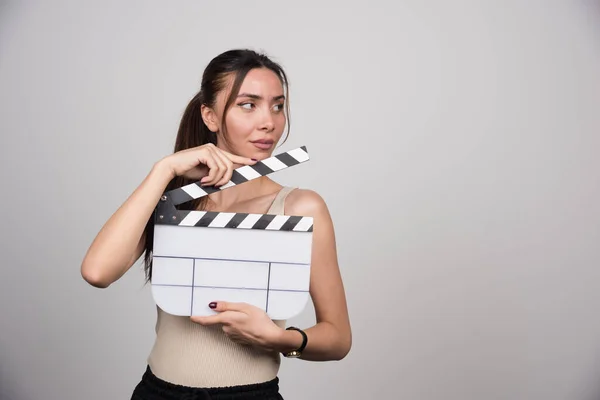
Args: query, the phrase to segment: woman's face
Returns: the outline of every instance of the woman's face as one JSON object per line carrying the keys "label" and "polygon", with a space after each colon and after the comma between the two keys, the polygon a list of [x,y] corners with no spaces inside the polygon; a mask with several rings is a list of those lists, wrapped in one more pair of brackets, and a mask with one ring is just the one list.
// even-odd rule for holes
{"label": "woman's face", "polygon": [[[239,93],[228,110],[225,121],[228,141],[224,141],[221,132],[222,112],[230,92],[226,89],[218,94],[215,108],[213,121],[218,133],[218,147],[231,153],[259,160],[270,157],[275,147],[282,135],[286,124],[284,91],[279,77],[266,67],[249,71],[240,87]],[[214,129],[209,124],[209,128]]]}

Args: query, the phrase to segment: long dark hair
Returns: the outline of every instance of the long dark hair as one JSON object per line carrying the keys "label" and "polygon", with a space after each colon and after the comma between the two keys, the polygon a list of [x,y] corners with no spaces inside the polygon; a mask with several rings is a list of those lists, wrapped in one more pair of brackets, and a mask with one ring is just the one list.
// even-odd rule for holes
{"label": "long dark hair", "polygon": [[[225,121],[225,116],[238,94],[240,86],[249,71],[256,68],[265,68],[269,69],[278,75],[285,89],[286,99],[289,90],[287,77],[282,67],[264,54],[248,49],[233,49],[225,52],[212,59],[203,72],[200,89],[193,97],[185,109],[181,119],[174,147],[174,152],[210,143],[217,144],[217,134],[211,131],[205,124],[201,115],[201,106],[214,107],[217,94],[226,88],[230,75],[235,74],[230,95],[227,100],[222,117],[221,129],[222,139],[227,140]],[[152,256],[154,232],[154,212],[145,227],[145,243],[144,266],[146,281],[150,281],[152,276]],[[180,205],[177,209],[199,210],[205,206],[207,198],[203,197]],[[180,187],[193,182],[183,177],[177,176],[167,186],[165,191]],[[286,140],[290,129],[289,98],[286,102],[287,127]]]}

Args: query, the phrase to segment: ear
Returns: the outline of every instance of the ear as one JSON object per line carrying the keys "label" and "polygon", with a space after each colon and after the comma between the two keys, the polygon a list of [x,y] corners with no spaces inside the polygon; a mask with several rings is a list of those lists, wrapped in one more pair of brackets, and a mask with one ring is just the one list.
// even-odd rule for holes
{"label": "ear", "polygon": [[213,132],[218,132],[219,128],[216,115],[214,111],[209,107],[203,104],[202,106],[201,104],[201,112],[202,118],[207,127]]}

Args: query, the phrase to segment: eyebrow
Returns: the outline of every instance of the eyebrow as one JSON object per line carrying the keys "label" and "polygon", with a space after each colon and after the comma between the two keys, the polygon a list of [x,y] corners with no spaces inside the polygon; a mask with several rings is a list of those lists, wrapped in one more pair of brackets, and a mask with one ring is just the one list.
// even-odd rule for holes
{"label": "eyebrow", "polygon": [[[258,100],[262,100],[263,99],[262,96],[256,95],[257,94],[245,93],[241,93],[236,97],[246,97]],[[284,95],[280,95],[272,98],[273,101],[284,100],[285,98],[285,96]]]}

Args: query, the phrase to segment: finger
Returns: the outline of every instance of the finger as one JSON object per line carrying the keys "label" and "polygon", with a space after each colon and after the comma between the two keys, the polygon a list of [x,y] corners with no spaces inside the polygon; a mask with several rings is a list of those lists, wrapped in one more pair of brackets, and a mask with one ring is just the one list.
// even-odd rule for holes
{"label": "finger", "polygon": [[[208,305],[215,311],[222,313],[228,311],[244,312],[248,309],[248,305],[246,303],[240,302],[215,301]],[[214,304],[214,307],[210,306]]]}
{"label": "finger", "polygon": [[236,163],[242,165],[251,165],[256,164],[257,160],[251,158],[235,155],[225,151],[221,150],[226,157],[234,163]]}
{"label": "finger", "polygon": [[222,162],[224,166],[224,172],[221,178],[216,184],[216,186],[221,186],[227,184],[230,180],[232,175],[233,169],[233,163],[223,152],[216,150],[216,154],[218,157]]}
{"label": "finger", "polygon": [[249,346],[253,343],[252,342],[244,337],[236,334],[231,331],[225,333],[225,334],[230,340],[239,345],[244,346]]}
{"label": "finger", "polygon": [[208,173],[205,177],[201,179],[201,183],[205,185],[212,185],[219,173],[219,166],[215,159],[214,153],[207,151],[204,156],[202,162],[207,165],[208,169]]}
{"label": "finger", "polygon": [[219,168],[218,172],[215,176],[214,182],[211,183],[216,186],[219,182],[223,180],[223,176],[227,173],[227,162],[223,160],[222,156],[220,155],[220,151],[219,149],[215,147],[208,148],[212,153],[217,164]]}
{"label": "finger", "polygon": [[224,333],[231,338],[233,338],[237,336],[234,334],[234,330],[228,325],[223,325],[222,328],[221,328]]}
{"label": "finger", "polygon": [[209,171],[207,176],[200,181],[205,185],[213,185],[219,180],[222,173],[221,170],[221,163],[217,156],[212,148],[209,147],[205,149],[207,159],[210,159],[212,163],[212,167],[209,167]]}
{"label": "finger", "polygon": [[203,182],[212,179],[214,176],[217,165],[212,154],[208,151],[204,150],[201,150],[198,156],[199,164],[206,166],[207,172],[206,176],[202,180]]}
{"label": "finger", "polygon": [[246,345],[251,343],[248,338],[247,338],[241,334],[236,330],[230,326],[224,325],[221,329],[228,338],[233,341],[239,344],[244,344]]}
{"label": "finger", "polygon": [[229,323],[229,315],[222,313],[206,316],[191,316],[190,318],[192,321],[201,325],[208,326],[218,324],[223,324],[225,325]]}

